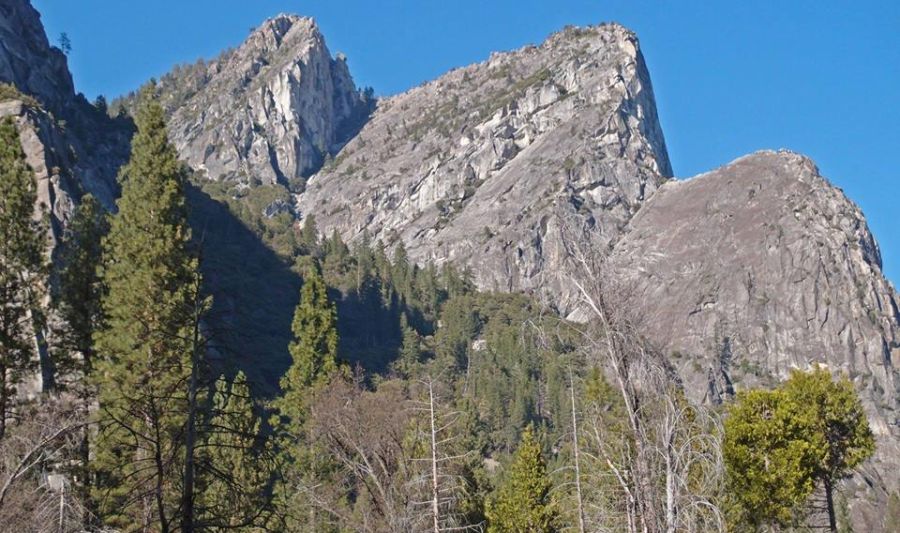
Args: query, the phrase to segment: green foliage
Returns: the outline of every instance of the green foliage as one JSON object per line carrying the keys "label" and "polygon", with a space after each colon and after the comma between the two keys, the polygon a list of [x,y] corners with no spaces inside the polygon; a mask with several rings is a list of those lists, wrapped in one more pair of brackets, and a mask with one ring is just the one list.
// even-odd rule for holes
{"label": "green foliage", "polygon": [[[774,391],[755,390],[741,393],[729,410],[725,425],[724,457],[728,471],[728,493],[733,503],[731,511],[736,522],[758,528],[767,524],[790,525],[803,516],[808,498],[820,483],[825,489],[827,498],[831,503],[835,484],[874,452],[874,440],[861,406],[850,382],[844,378],[834,382],[827,371],[818,369],[808,373],[794,371],[787,382]],[[832,523],[836,523],[835,510],[829,503],[829,512]]]}
{"label": "green foliage", "polygon": [[507,478],[497,491],[496,497],[489,502],[486,511],[489,533],[537,533],[558,531],[557,523],[559,514],[557,507],[550,494],[552,484],[547,474],[545,461],[539,444],[530,425],[524,432],[518,449],[512,460]]}
{"label": "green foliage", "polygon": [[813,474],[817,480],[831,484],[850,475],[851,471],[875,452],[875,441],[861,403],[849,379],[843,377],[835,381],[827,370],[817,369],[810,372],[794,371],[782,388],[805,418],[813,423],[811,429],[817,436],[817,440],[824,442],[824,453]]}
{"label": "green foliage", "polygon": [[797,509],[805,503],[815,487],[812,472],[821,459],[823,444],[809,429],[811,421],[801,418],[784,392],[780,390],[770,391],[755,390],[739,394],[736,402],[729,410],[725,425],[726,435],[723,452],[728,470],[729,493],[736,503],[735,510],[738,520],[758,528],[768,523],[787,525],[792,523]]}
{"label": "green foliage", "polygon": [[103,241],[103,265],[100,276],[107,289],[101,300],[104,322],[94,339],[98,356],[94,376],[99,392],[99,425],[93,466],[97,476],[96,496],[104,522],[127,531],[174,527],[179,501],[188,395],[187,387],[193,352],[192,338],[199,284],[196,261],[188,251],[190,239],[184,193],[186,176],[168,139],[162,108],[147,93],[136,115],[138,131],[132,142],[131,159],[122,172],[123,191],[107,237]]}
{"label": "green foliage", "polygon": [[296,491],[296,486],[322,475],[323,466],[322,457],[309,438],[309,423],[310,407],[317,395],[338,373],[337,349],[338,341],[336,308],[327,296],[325,281],[314,264],[307,271],[301,291],[300,301],[296,309],[292,326],[294,338],[289,347],[293,363],[281,380],[282,395],[273,402],[279,416],[275,422],[280,440],[281,479],[276,489],[276,497],[281,510],[281,519],[301,529],[318,527],[317,521],[306,512],[310,504]]}
{"label": "green foliage", "polygon": [[[27,107],[34,109],[40,108],[40,103],[32,97],[23,93],[13,84],[0,82],[0,102],[15,100],[19,100]],[[6,120],[12,121],[12,119],[10,118]]]}
{"label": "green foliage", "polygon": [[0,306],[0,398],[0,438],[4,436],[7,417],[11,408],[10,403],[16,392],[16,386],[33,366],[35,351],[35,336],[41,333],[43,326],[40,306],[44,291],[43,286],[46,267],[43,254],[46,243],[46,226],[42,219],[35,220],[37,197],[35,178],[25,159],[17,128],[12,118],[0,120],[0,244]]}
{"label": "green foliage", "polygon": [[282,414],[294,419],[302,420],[306,398],[312,388],[328,381],[337,370],[337,358],[338,336],[336,326],[337,319],[335,305],[329,300],[324,280],[317,268],[309,268],[306,274],[301,292],[300,301],[296,309],[292,326],[294,341],[288,346],[293,361],[291,366],[281,381],[283,396],[279,400],[278,405]]}

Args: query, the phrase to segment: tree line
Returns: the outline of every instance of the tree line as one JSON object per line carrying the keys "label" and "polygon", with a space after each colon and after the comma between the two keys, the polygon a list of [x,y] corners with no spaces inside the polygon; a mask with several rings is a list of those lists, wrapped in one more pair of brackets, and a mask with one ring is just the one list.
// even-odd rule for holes
{"label": "tree line", "polygon": [[[567,238],[572,281],[589,316],[583,323],[568,322],[530,295],[478,292],[468,271],[411,262],[401,242],[389,248],[364,236],[350,247],[336,234],[321,236],[312,213],[292,232],[293,262],[303,281],[291,328],[290,363],[274,398],[263,397],[243,373],[211,355],[208,315],[212,305],[200,267],[204,246],[189,226],[186,191],[190,176],[167,137],[164,113],[150,87],[140,97],[130,160],[121,172],[122,195],[112,216],[87,194],[72,217],[54,270],[46,254],[46,218],[37,206],[36,186],[11,119],[0,122],[0,499],[0,521],[22,531],[435,531],[548,532],[568,530],[645,532],[790,530],[820,524],[834,532],[849,525],[839,483],[874,452],[874,438],[850,381],[822,369],[795,373],[777,389],[744,391],[724,406],[699,405],[688,398],[666,358],[641,336],[638,318],[629,315],[597,254],[583,246],[590,239]],[[17,390],[38,372],[48,393],[27,399]]]}

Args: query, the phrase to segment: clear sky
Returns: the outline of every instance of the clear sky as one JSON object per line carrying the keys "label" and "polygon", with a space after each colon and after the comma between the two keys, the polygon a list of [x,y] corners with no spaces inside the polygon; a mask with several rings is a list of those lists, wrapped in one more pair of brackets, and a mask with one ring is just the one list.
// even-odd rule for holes
{"label": "clear sky", "polygon": [[73,44],[70,62],[77,88],[91,98],[100,93],[112,97],[132,89],[176,64],[214,56],[225,47],[238,45],[260,21],[283,11],[316,17],[332,52],[345,52],[358,85],[374,87],[377,94],[392,94],[438,76],[450,68],[486,59],[491,51],[511,49],[539,41],[566,24],[584,25],[616,20],[637,32],[649,66],[662,124],[676,176],[687,177],[717,167],[751,151],[766,148],[788,148],[812,156],[824,174],[861,205],[882,248],[886,273],[897,284],[900,280],[900,165],[900,0],[750,1],[532,0],[32,0],[42,15],[52,42],[65,30]]}

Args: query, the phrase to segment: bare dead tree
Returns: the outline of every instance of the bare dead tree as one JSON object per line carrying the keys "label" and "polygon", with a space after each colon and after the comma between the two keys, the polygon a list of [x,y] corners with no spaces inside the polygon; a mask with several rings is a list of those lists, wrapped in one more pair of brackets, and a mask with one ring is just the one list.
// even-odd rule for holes
{"label": "bare dead tree", "polygon": [[428,452],[427,457],[420,457],[415,460],[428,465],[425,474],[419,476],[418,484],[427,484],[430,492],[430,498],[415,503],[428,506],[432,533],[458,531],[482,531],[483,524],[467,524],[465,518],[456,510],[466,493],[466,484],[459,471],[459,463],[472,454],[470,450],[460,450],[455,445],[458,441],[457,423],[462,412],[445,408],[439,390],[441,383],[432,376],[427,376],[418,382],[422,389],[421,399],[411,401],[412,411],[425,415],[424,436],[420,430],[420,436],[427,442]]}
{"label": "bare dead tree", "polygon": [[82,481],[71,473],[72,462],[77,460],[82,431],[85,426],[85,414],[72,406],[77,403],[55,400],[48,400],[40,404],[23,406],[21,417],[8,427],[8,433],[0,442],[0,524],[11,531],[58,532],[80,531],[88,513],[76,488]]}
{"label": "bare dead tree", "polygon": [[579,533],[585,533],[585,518],[580,459],[580,446],[578,428],[578,420],[575,396],[575,385],[571,367],[568,368],[569,380],[569,391],[571,410],[572,440],[573,446],[574,472],[574,480],[576,492],[576,496],[578,519],[578,529]]}
{"label": "bare dead tree", "polygon": [[[408,439],[411,423],[406,394],[398,383],[385,383],[376,391],[365,390],[360,384],[336,379],[318,398],[312,408],[312,437],[338,466],[324,487],[305,487],[304,491],[311,499],[314,506],[343,527],[359,531],[422,531],[425,527],[423,514],[414,502],[419,496],[415,486],[418,474],[415,464],[416,445]],[[344,503],[347,493],[356,494],[348,509]]]}
{"label": "bare dead tree", "polygon": [[[576,314],[584,321],[572,327],[579,333],[585,358],[608,376],[619,400],[625,431],[613,436],[601,415],[590,419],[591,453],[584,453],[611,473],[625,502],[621,510],[627,530],[632,533],[722,530],[724,526],[715,499],[723,471],[719,446],[720,429],[714,416],[700,406],[690,404],[682,393],[679,380],[665,360],[641,335],[640,320],[633,313],[634,306],[627,288],[608,261],[608,250],[595,248],[592,243],[600,241],[589,234],[591,230],[563,224],[562,243],[568,266],[562,282],[570,285],[576,295]],[[605,509],[610,516],[617,514],[613,509]],[[610,522],[601,517],[598,522]]]}

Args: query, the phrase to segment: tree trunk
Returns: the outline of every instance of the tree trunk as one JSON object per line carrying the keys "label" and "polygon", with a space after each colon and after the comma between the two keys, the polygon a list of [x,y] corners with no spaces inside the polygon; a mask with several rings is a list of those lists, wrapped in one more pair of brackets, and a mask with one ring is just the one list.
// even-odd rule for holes
{"label": "tree trunk", "polygon": [[195,521],[194,496],[195,468],[194,464],[197,433],[196,422],[197,398],[199,383],[199,370],[201,350],[201,340],[200,323],[202,311],[202,303],[199,278],[195,287],[193,315],[193,331],[191,351],[191,370],[188,395],[188,415],[186,424],[185,445],[185,460],[183,480],[182,505],[182,533],[193,533]]}
{"label": "tree trunk", "polygon": [[579,533],[585,533],[585,517],[582,493],[580,463],[580,448],[578,438],[578,430],[574,389],[574,382],[572,375],[571,368],[569,368],[570,392],[571,410],[573,433],[573,446],[575,473],[575,482],[578,511],[578,519]]}
{"label": "tree trunk", "polygon": [[829,480],[825,480],[824,485],[829,523],[829,530],[833,533],[837,533],[837,529],[836,516],[833,497],[833,485]]}
{"label": "tree trunk", "polygon": [[431,431],[432,471],[432,508],[434,533],[440,533],[439,508],[439,489],[438,478],[437,455],[437,441],[434,406],[433,382],[428,381],[429,397],[429,408]]}
{"label": "tree trunk", "polygon": [[6,370],[5,366],[0,365],[0,441],[5,436],[8,405],[7,368]]}

